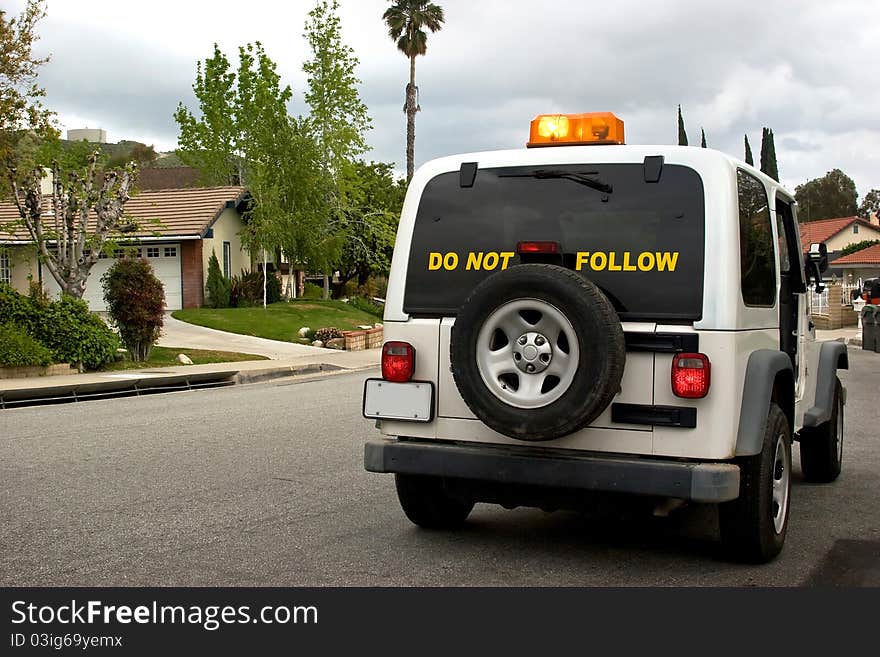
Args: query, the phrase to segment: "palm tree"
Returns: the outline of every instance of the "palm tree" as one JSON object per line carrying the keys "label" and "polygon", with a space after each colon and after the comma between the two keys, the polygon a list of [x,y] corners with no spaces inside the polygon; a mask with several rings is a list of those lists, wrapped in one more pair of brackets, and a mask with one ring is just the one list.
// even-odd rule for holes
{"label": "palm tree", "polygon": [[444,20],[444,13],[442,7],[424,0],[393,0],[391,6],[383,13],[383,19],[388,26],[390,38],[396,42],[398,49],[410,59],[410,79],[406,89],[406,98],[404,107],[407,117],[407,182],[412,178],[414,166],[415,116],[420,109],[418,102],[418,89],[415,83],[415,57],[426,54],[427,38],[425,27],[433,33],[440,30]]}

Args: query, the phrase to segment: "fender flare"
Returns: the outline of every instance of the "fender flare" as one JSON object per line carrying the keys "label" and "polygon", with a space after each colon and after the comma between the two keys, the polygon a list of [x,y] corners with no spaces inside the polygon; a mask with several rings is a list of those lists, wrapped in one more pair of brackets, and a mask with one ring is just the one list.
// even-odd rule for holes
{"label": "fender flare", "polygon": [[782,372],[787,372],[793,377],[792,361],[785,352],[769,349],[760,349],[751,353],[748,360],[744,382],[739,423],[735,452],[735,456],[751,456],[761,452],[774,385],[777,375]]}
{"label": "fender flare", "polygon": [[838,369],[848,369],[848,354],[846,345],[842,342],[834,341],[828,341],[821,344],[816,375],[816,387],[814,405],[804,413],[803,428],[814,428],[830,420],[832,408],[834,403],[835,386]]}

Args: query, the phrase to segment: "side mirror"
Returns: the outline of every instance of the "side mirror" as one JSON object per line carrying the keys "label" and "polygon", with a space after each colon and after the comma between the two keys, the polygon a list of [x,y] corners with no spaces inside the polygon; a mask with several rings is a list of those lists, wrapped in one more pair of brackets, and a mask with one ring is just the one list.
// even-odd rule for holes
{"label": "side mirror", "polygon": [[815,292],[820,293],[824,288],[821,275],[828,267],[827,247],[825,243],[812,243],[807,254],[806,272],[808,281],[812,277],[815,283]]}
{"label": "side mirror", "polygon": [[815,263],[818,267],[821,274],[826,271],[828,267],[827,245],[824,243],[814,243],[810,245],[810,249],[808,253],[808,257],[811,263]]}

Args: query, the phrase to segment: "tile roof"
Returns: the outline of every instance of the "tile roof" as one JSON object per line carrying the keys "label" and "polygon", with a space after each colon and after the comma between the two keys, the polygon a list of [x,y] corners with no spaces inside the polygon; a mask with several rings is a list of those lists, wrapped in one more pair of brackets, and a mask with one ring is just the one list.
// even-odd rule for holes
{"label": "tile roof", "polygon": [[836,265],[880,265],[880,244],[875,244],[858,251],[836,259],[831,264]]}
{"label": "tile roof", "polygon": [[806,252],[809,248],[810,244],[824,242],[852,224],[856,222],[871,228],[877,229],[877,227],[872,225],[863,219],[856,216],[846,217],[799,223],[799,229],[801,242],[803,251]]}
{"label": "tile roof", "polygon": [[[163,236],[201,236],[225,208],[227,202],[239,203],[247,190],[241,186],[153,190],[142,191],[128,201],[124,210],[141,224],[139,231],[131,233],[131,237],[145,237],[157,233]],[[24,228],[7,229],[4,224],[17,221],[20,215],[13,202],[3,201],[0,205],[0,240],[31,241]],[[90,223],[96,219],[93,214]]]}
{"label": "tile roof", "polygon": [[175,188],[189,188],[196,187],[200,176],[199,171],[191,167],[181,166],[183,167],[149,168],[139,169],[137,173],[137,188],[141,190],[157,190]]}

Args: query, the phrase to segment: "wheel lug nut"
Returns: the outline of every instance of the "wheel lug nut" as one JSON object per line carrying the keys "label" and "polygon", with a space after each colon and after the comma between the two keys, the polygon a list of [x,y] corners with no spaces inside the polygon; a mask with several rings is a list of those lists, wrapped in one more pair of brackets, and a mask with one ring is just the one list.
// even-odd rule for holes
{"label": "wheel lug nut", "polygon": [[527,337],[524,335],[519,338],[519,344],[524,345],[527,343]]}
{"label": "wheel lug nut", "polygon": [[545,343],[545,339],[541,336],[536,336],[535,339],[535,343],[537,346],[541,346]]}
{"label": "wheel lug nut", "polygon": [[527,367],[527,371],[530,372],[534,372],[535,368],[535,366],[531,364],[528,364]]}

